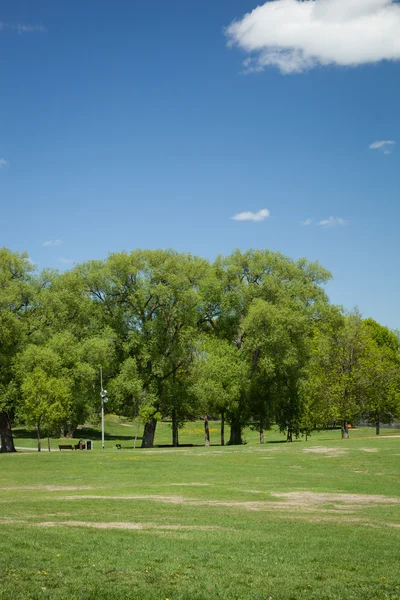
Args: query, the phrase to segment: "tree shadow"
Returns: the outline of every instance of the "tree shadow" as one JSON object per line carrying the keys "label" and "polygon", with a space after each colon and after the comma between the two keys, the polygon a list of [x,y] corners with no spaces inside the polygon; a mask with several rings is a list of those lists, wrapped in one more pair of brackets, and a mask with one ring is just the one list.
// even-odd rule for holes
{"label": "tree shadow", "polygon": [[[82,439],[101,440],[102,438],[101,431],[90,428],[79,428],[74,434],[72,438],[64,438],[67,439],[75,439],[77,440]],[[37,437],[36,431],[17,427],[13,429],[13,437],[21,439],[36,439]],[[108,441],[118,440],[129,441],[135,439],[135,435],[116,435],[105,432],[104,439]],[[64,439],[62,438],[57,438],[51,434],[50,439]],[[142,436],[136,436],[137,441],[142,440]],[[43,438],[47,437],[45,434]]]}
{"label": "tree shadow", "polygon": [[[89,428],[81,428],[76,431],[74,435],[74,439],[86,438],[96,440],[101,440],[102,438],[101,432],[95,429]],[[117,434],[116,435],[105,432],[104,435],[104,439],[108,441],[119,440],[129,441],[135,439],[142,440],[142,436],[129,435],[125,435]]]}
{"label": "tree shadow", "polygon": [[291,442],[288,442],[288,441],[284,439],[285,440],[270,440],[265,443],[268,444],[283,444],[296,443],[300,443],[303,441],[299,439],[296,439]]}

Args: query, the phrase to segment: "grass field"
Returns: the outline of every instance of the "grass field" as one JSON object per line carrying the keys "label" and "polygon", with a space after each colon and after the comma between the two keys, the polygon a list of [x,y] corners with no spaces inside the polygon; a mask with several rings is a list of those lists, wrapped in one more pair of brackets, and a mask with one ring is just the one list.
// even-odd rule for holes
{"label": "grass field", "polygon": [[[79,431],[77,437],[96,439],[94,452],[26,452],[0,456],[0,600],[40,599],[225,600],[351,600],[400,599],[400,431],[386,429],[378,439],[371,428],[351,432],[351,439],[343,442],[337,430],[314,435],[308,442],[280,443],[283,438],[278,432],[269,433],[263,446],[258,445],[255,432],[247,432],[247,446],[141,450],[132,450],[136,425],[108,417],[106,449],[101,451],[98,431]],[[201,423],[191,423],[179,436],[182,443],[202,444],[203,438]],[[17,431],[17,447],[35,448],[35,440],[30,432]],[[156,443],[170,442],[170,427],[164,423],[159,427]],[[218,443],[218,426],[212,422],[212,441]],[[120,442],[123,450],[114,448]]]}

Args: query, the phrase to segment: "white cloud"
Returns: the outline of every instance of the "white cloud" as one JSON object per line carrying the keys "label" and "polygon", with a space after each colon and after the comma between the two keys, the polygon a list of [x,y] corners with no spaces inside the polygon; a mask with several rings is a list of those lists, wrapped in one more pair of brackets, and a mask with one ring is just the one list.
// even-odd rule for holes
{"label": "white cloud", "polygon": [[53,247],[60,246],[63,242],[62,240],[58,239],[57,240],[51,241],[47,241],[42,244],[42,246],[47,247]]}
{"label": "white cloud", "polygon": [[311,218],[310,218],[306,219],[307,220],[301,222],[301,225],[304,226],[310,226],[313,222]]}
{"label": "white cloud", "polygon": [[6,29],[17,32],[19,34],[36,32],[43,33],[48,30],[42,25],[32,25],[20,23],[12,24],[14,23],[8,23],[0,22],[0,31]]}
{"label": "white cloud", "polygon": [[393,146],[396,142],[393,140],[384,140],[380,141],[376,141],[372,143],[369,147],[369,149],[378,150],[382,151],[383,153],[387,155],[391,153],[391,150]]}
{"label": "white cloud", "polygon": [[232,217],[233,220],[238,221],[244,221],[261,222],[270,217],[270,211],[267,209],[263,209],[255,213],[250,211],[246,212],[239,213]]}
{"label": "white cloud", "polygon": [[331,216],[329,219],[323,220],[322,219],[319,223],[320,226],[325,227],[345,226],[349,224],[349,222],[339,217],[335,218]]}
{"label": "white cloud", "polygon": [[0,169],[9,165],[8,161],[2,158],[0,160]]}
{"label": "white cloud", "polygon": [[340,66],[355,66],[374,63],[384,60],[400,60],[400,4],[395,0],[274,0],[265,3],[231,24],[225,31],[230,46],[238,46],[250,55],[244,62],[247,71],[260,71],[270,66],[276,66],[283,74],[301,72],[319,66],[335,65]]}
{"label": "white cloud", "polygon": [[20,24],[16,24],[9,27],[19,33],[25,33],[36,32],[43,33],[47,31],[45,27],[42,25],[33,25]]}

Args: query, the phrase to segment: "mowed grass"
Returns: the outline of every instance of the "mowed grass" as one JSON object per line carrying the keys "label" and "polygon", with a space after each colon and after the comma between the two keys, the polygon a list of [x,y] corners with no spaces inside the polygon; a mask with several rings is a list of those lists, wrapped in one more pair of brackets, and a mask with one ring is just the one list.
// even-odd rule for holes
{"label": "mowed grass", "polygon": [[[201,447],[174,449],[132,450],[136,424],[108,417],[106,449],[101,451],[97,432],[91,432],[96,441],[93,452],[29,452],[0,456],[1,487],[0,498],[0,598],[9,600],[53,598],[59,600],[91,599],[170,600],[269,600],[400,599],[400,431],[386,429],[378,439],[369,428],[351,432],[351,439],[343,442],[338,431],[326,431],[292,444],[280,443],[283,438],[278,432],[271,432],[261,447],[254,432],[245,432],[249,443],[242,447]],[[202,423],[191,423],[180,435],[181,443],[203,443]],[[170,426],[164,423],[158,429],[156,443],[170,443]],[[20,431],[17,446],[36,447],[28,432]],[[218,443],[219,424],[211,423],[213,443]],[[122,450],[115,449],[115,443],[122,443]]]}

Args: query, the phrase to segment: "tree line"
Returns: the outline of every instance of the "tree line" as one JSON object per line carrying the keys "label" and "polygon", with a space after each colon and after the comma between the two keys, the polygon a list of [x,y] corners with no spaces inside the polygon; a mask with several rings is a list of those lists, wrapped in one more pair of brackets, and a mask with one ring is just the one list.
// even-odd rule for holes
{"label": "tree line", "polygon": [[[221,418],[221,444],[241,444],[244,427],[249,426],[258,431],[263,444],[264,432],[276,424],[291,442],[294,436],[307,435],[332,423],[340,423],[343,437],[348,437],[348,425],[362,419],[376,426],[377,434],[381,423],[391,423],[400,416],[400,346],[398,334],[370,319],[365,319],[356,311],[350,314],[330,303],[324,288],[332,275],[318,263],[292,259],[270,250],[235,251],[227,257],[220,256],[212,263],[200,257],[168,250],[144,250],[112,254],[106,259],[85,262],[64,273],[51,270],[36,271],[26,254],[4,248],[0,250],[0,420],[1,452],[15,452],[11,425],[22,424],[36,428],[39,450],[43,435],[73,435],[77,427],[98,416],[100,404],[98,373],[102,366],[110,400],[107,409],[120,415],[140,417],[144,425],[142,447],[152,447],[158,421],[168,417],[172,423],[172,445],[179,446],[179,430],[188,419],[204,418],[205,444],[210,444],[208,416]],[[230,437],[225,441],[225,423],[230,424]]]}

